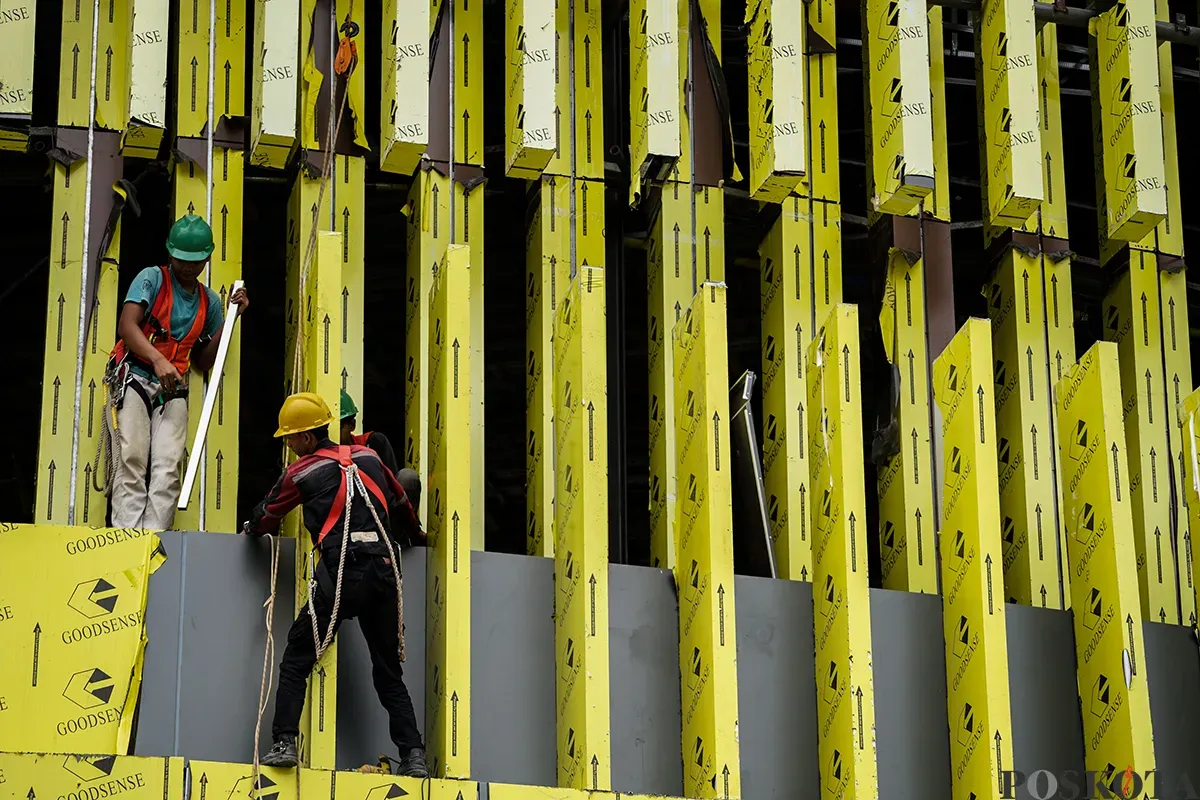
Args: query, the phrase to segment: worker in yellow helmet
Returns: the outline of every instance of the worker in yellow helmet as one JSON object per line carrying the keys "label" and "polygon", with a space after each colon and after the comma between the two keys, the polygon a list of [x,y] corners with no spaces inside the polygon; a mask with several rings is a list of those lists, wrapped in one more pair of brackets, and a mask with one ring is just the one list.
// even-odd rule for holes
{"label": "worker in yellow helmet", "polygon": [[[217,355],[219,334],[224,321],[221,298],[198,280],[214,249],[213,231],[205,220],[189,213],[174,223],[166,243],[169,265],[143,269],[132,281],[122,308],[118,328],[119,338],[111,354],[104,380],[108,394],[105,417],[112,444],[113,465],[108,487],[112,499],[111,520],[115,527],[160,530],[171,528],[181,489],[183,459],[189,418],[187,403],[189,371],[194,367],[202,372],[211,368]],[[245,289],[237,289],[230,297],[243,314],[250,304]]]}
{"label": "worker in yellow helmet", "polygon": [[302,505],[303,520],[321,557],[309,586],[309,600],[292,625],[280,667],[273,728],[274,745],[260,763],[277,768],[297,765],[297,742],[309,673],[343,621],[357,617],[371,656],[375,689],[389,717],[391,738],[400,752],[400,775],[428,777],[424,746],[409,693],[403,681],[402,592],[398,545],[411,543],[420,536],[417,520],[403,489],[373,450],[364,446],[335,444],[328,436],[333,415],[320,395],[306,392],[290,395],[281,408],[276,435],[298,456],[242,527],[245,534],[258,535],[276,533],[285,514]]}

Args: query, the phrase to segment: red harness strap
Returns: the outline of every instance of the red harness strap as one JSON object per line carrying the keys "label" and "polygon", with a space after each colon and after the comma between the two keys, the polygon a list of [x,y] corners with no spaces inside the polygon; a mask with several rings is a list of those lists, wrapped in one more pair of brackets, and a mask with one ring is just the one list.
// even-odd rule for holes
{"label": "red harness strap", "polygon": [[[161,265],[162,283],[153,303],[141,325],[142,332],[156,349],[182,374],[186,374],[190,366],[191,350],[203,331],[208,311],[208,294],[205,287],[198,283],[197,289],[200,293],[198,309],[191,328],[178,340],[173,339],[170,327],[174,296],[174,285],[167,267]],[[119,339],[111,354],[111,359],[119,364],[127,353],[124,341]]]}
{"label": "red harness strap", "polygon": [[[352,454],[359,451],[360,445],[340,445],[336,447],[324,448],[313,453],[314,457],[335,462],[341,470],[341,479],[339,488],[328,515],[320,530],[317,543],[319,547],[326,536],[330,533],[345,510],[348,491],[347,469],[353,464]],[[387,504],[383,491],[368,474],[360,470],[358,474],[364,485],[386,512]]]}

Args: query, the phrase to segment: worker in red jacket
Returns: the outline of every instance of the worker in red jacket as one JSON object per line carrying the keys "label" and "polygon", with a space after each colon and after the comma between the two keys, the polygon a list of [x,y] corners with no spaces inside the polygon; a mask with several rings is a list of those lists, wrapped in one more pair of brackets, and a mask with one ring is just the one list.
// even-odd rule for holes
{"label": "worker in red jacket", "polygon": [[419,536],[419,526],[405,492],[375,451],[359,445],[338,445],[329,439],[330,409],[319,395],[307,392],[290,395],[279,413],[279,428],[276,433],[297,456],[242,528],[250,535],[276,534],[284,516],[299,505],[303,507],[303,521],[321,558],[309,583],[309,603],[301,609],[290,630],[280,669],[273,728],[274,745],[260,763],[275,767],[294,767],[299,759],[296,744],[309,674],[343,621],[357,617],[371,657],[375,690],[390,719],[390,735],[400,754],[399,774],[415,777],[428,777],[424,746],[408,691],[403,681],[402,585],[398,544],[410,543]]}
{"label": "worker in red jacket", "polygon": [[422,489],[422,485],[418,473],[411,469],[400,468],[395,452],[387,436],[382,433],[369,431],[362,434],[356,434],[358,410],[351,396],[343,389],[340,396],[340,442],[345,445],[356,444],[368,447],[376,452],[404,489],[414,511],[418,511]]}
{"label": "worker in red jacket", "polygon": [[[109,479],[112,524],[117,527],[162,530],[171,528],[181,489],[183,460],[188,426],[188,377],[192,366],[204,373],[214,365],[223,318],[222,300],[199,280],[215,247],[211,227],[202,218],[188,213],[173,224],[166,245],[170,264],[143,269],[131,283],[119,317],[118,340],[110,356],[104,382],[106,387],[105,421],[112,445],[112,474]],[[230,297],[243,314],[250,304],[244,289],[237,289]]]}

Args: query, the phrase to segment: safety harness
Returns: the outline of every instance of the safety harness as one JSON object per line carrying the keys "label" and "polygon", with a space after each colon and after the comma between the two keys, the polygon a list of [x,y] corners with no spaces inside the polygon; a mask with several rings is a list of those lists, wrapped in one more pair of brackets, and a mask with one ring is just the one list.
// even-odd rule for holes
{"label": "safety harness", "polygon": [[336,576],[333,589],[333,604],[328,627],[323,638],[320,633],[313,599],[318,586],[318,574],[324,567],[324,561],[315,567],[311,566],[315,560],[310,558],[308,609],[312,623],[314,643],[318,660],[333,641],[339,611],[346,555],[351,543],[350,519],[355,493],[360,494],[365,501],[374,521],[381,540],[387,545],[397,593],[397,615],[399,656],[402,663],[406,660],[403,619],[403,589],[398,553],[377,512],[372,496],[386,508],[386,499],[382,490],[369,475],[362,473],[352,459],[354,451],[351,446],[340,445],[317,450],[312,455],[316,458],[336,463],[341,471],[341,479],[338,491],[327,517],[318,533],[314,550],[319,550],[325,538],[334,528],[339,517],[343,518],[342,539]]}
{"label": "safety harness", "polygon": [[369,438],[373,435],[373,432],[364,432],[366,433],[352,435],[352,439],[355,444],[360,446],[369,447],[368,442]]}
{"label": "safety harness", "polygon": [[[174,284],[167,266],[161,266],[162,284],[148,313],[144,318],[141,325],[142,332],[153,346],[182,374],[186,374],[190,366],[191,351],[204,329],[208,311],[208,293],[203,284],[198,283],[199,305],[191,327],[181,338],[173,339],[170,324],[174,301]],[[111,353],[110,363],[119,365],[127,359],[139,364],[145,364],[128,351],[124,340],[119,340]]]}

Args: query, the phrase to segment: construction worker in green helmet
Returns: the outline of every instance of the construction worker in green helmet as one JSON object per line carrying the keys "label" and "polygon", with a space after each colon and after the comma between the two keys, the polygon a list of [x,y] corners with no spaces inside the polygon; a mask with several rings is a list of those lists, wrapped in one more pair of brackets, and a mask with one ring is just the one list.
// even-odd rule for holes
{"label": "construction worker in green helmet", "polygon": [[[112,448],[112,472],[106,485],[111,495],[111,522],[115,527],[160,530],[171,528],[180,492],[188,419],[188,379],[191,368],[206,373],[214,363],[224,319],[222,298],[199,281],[214,249],[213,231],[204,219],[189,213],[174,222],[166,243],[168,265],[144,268],[130,284],[119,318],[117,343],[112,351],[104,379],[107,394],[105,417]],[[250,304],[245,289],[237,289],[229,298],[243,314]]]}
{"label": "construction worker in green helmet", "polygon": [[415,471],[407,468],[401,469],[390,441],[383,433],[369,431],[361,434],[356,434],[358,409],[350,395],[343,389],[340,396],[340,443],[344,445],[355,444],[368,447],[377,453],[381,461],[393,474],[403,488],[414,510],[418,510],[422,488],[420,478]]}

